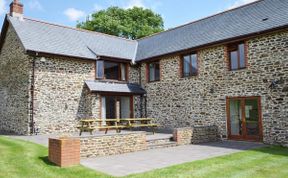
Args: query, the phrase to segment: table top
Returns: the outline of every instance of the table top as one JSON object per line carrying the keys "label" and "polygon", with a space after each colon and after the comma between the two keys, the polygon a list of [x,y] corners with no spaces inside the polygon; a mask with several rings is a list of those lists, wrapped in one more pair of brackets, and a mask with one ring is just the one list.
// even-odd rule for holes
{"label": "table top", "polygon": [[84,120],[80,120],[80,122],[95,122],[95,120],[93,119],[82,119]]}

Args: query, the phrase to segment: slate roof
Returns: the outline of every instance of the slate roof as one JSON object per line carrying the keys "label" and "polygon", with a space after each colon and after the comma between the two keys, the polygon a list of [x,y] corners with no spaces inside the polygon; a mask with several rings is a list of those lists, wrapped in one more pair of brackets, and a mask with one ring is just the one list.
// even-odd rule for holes
{"label": "slate roof", "polygon": [[94,59],[95,61],[97,56],[113,57],[118,58],[128,59],[130,60],[134,58],[136,50],[137,42],[95,32],[90,32],[85,30],[81,30],[73,28],[56,25],[30,19],[24,17],[24,20],[20,20],[14,17],[8,16],[7,17],[15,29],[18,35],[26,50],[56,54],[71,56],[82,58]]}
{"label": "slate roof", "polygon": [[8,21],[10,21],[17,33],[26,50],[69,56],[92,59],[96,60],[97,56],[127,59],[135,61],[139,61],[172,53],[186,50],[235,38],[258,33],[282,27],[288,27],[288,0],[262,0],[228,11],[212,16],[160,33],[135,41],[116,37],[95,32],[90,32],[72,28],[47,23],[25,18],[23,21],[7,16]]}
{"label": "slate roof", "polygon": [[216,42],[250,34],[288,25],[288,0],[263,0],[222,13],[200,20],[164,32],[142,39],[138,40],[138,48],[136,60],[137,61],[166,54],[193,48]]}
{"label": "slate roof", "polygon": [[96,92],[115,93],[119,93],[136,94],[140,94],[138,95],[146,94],[146,92],[140,85],[128,83],[116,83],[110,82],[92,81],[85,81],[85,83],[88,87],[91,92]]}

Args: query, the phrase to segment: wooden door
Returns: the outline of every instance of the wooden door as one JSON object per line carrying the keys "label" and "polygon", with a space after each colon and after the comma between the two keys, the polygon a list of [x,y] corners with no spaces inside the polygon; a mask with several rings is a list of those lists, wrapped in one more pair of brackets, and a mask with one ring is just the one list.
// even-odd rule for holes
{"label": "wooden door", "polygon": [[261,101],[260,97],[230,97],[232,98],[227,98],[227,118],[228,138],[231,139],[242,140],[261,141],[262,139],[262,129],[261,108],[260,101]]}

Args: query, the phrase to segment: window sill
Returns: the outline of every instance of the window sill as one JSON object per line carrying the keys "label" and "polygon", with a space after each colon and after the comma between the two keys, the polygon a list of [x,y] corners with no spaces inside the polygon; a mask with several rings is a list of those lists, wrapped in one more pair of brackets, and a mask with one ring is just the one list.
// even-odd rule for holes
{"label": "window sill", "polygon": [[198,74],[194,74],[196,75],[183,76],[180,78],[186,79],[184,78],[190,79],[188,78],[193,78],[198,77]]}
{"label": "window sill", "polygon": [[247,68],[246,66],[245,68],[233,69],[234,70],[230,69],[229,70],[230,72],[234,72],[246,70]]}

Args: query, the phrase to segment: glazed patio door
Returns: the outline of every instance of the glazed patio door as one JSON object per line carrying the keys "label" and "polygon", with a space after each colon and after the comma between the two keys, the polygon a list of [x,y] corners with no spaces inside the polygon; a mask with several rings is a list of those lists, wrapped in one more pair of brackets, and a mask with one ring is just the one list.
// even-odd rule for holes
{"label": "glazed patio door", "polygon": [[102,125],[106,125],[105,119],[112,119],[129,118],[133,117],[133,96],[119,96],[111,95],[101,96],[101,118],[103,121]]}
{"label": "glazed patio door", "polygon": [[243,97],[239,98],[228,98],[227,101],[227,114],[228,122],[227,120],[228,128],[228,137],[231,139],[247,140],[251,140],[260,141],[262,138],[261,112],[260,99],[260,97]]}

